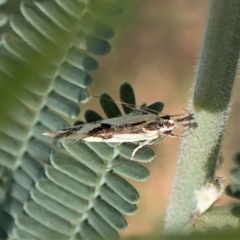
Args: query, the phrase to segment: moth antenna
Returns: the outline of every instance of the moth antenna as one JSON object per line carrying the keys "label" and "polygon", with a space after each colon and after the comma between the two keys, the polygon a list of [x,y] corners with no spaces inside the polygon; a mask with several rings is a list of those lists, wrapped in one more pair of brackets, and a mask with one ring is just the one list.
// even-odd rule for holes
{"label": "moth antenna", "polygon": [[[153,113],[157,115],[159,114],[166,115],[166,114],[162,112],[160,113],[157,111],[152,109],[146,108],[148,107],[143,107],[128,103],[127,103],[123,101],[117,101],[101,97],[102,96],[92,95],[92,97],[99,98],[101,98],[105,100],[113,102],[119,104],[123,104],[129,107],[130,108],[134,109],[132,110],[136,109],[140,111],[143,111],[147,113]],[[179,116],[177,115],[168,115],[171,116]]]}
{"label": "moth antenna", "polygon": [[105,100],[120,104],[124,104],[130,107],[132,107],[136,108],[136,106],[134,104],[126,103],[123,101],[117,101],[110,99],[95,95],[92,95],[92,97],[99,98],[100,99],[101,98]]}

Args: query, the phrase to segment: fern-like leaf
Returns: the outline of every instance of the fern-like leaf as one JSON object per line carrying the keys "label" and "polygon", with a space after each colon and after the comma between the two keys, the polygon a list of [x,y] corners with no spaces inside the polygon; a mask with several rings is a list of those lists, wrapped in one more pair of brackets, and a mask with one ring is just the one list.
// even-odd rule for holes
{"label": "fern-like leaf", "polygon": [[[74,227],[80,213],[84,211],[87,200],[81,197],[91,194],[91,187],[84,184],[76,184],[76,180],[64,181],[67,175],[57,170],[51,163],[49,157],[53,148],[61,150],[63,146],[58,142],[42,136],[42,132],[47,130],[68,127],[69,123],[64,119],[78,116],[80,111],[78,103],[84,103],[88,101],[89,97],[88,89],[93,81],[89,72],[99,69],[99,62],[89,55],[93,53],[102,55],[109,52],[111,48],[108,41],[115,35],[115,31],[104,23],[113,17],[120,16],[124,11],[124,4],[119,4],[115,1],[103,1],[106,11],[102,7],[99,13],[92,1],[64,0],[43,1],[33,0],[21,0],[18,11],[10,15],[1,15],[0,25],[6,25],[5,32],[1,35],[0,56],[0,112],[6,115],[1,115],[0,134],[0,220],[0,238],[19,239],[80,239],[79,229]],[[65,203],[72,200],[76,203],[65,208]],[[90,225],[84,225],[84,234],[88,233]],[[59,198],[55,200],[50,193],[56,194]],[[68,191],[70,183],[72,194]],[[18,8],[19,1],[15,3]],[[101,6],[101,0],[97,3]],[[6,3],[1,0],[0,4]]]}

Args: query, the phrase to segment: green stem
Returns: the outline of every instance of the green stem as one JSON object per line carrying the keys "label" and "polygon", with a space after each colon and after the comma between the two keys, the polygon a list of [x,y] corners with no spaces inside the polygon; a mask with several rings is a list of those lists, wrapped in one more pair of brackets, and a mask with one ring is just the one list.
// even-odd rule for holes
{"label": "green stem", "polygon": [[194,191],[205,185],[207,181],[211,181],[215,177],[215,173],[221,142],[229,112],[229,107],[236,73],[240,47],[240,0],[212,0],[209,15],[205,39],[199,64],[192,102],[191,111],[194,111],[198,127],[192,131],[193,135],[184,139],[181,148],[181,152],[178,161],[178,166],[171,197],[166,216],[165,231],[168,233],[180,232],[193,218],[196,208],[196,204]]}

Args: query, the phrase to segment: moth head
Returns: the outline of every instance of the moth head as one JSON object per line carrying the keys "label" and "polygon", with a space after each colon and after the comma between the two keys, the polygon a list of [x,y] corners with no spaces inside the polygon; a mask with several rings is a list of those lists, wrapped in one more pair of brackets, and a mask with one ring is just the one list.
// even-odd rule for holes
{"label": "moth head", "polygon": [[164,119],[162,125],[163,130],[162,128],[161,131],[164,130],[165,131],[169,131],[174,129],[175,125],[175,124],[174,120]]}

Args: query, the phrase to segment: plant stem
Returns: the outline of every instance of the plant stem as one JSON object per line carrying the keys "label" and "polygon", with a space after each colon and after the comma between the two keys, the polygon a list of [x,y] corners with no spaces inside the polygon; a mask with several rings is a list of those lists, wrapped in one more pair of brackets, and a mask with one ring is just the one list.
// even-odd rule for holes
{"label": "plant stem", "polygon": [[195,191],[208,182],[214,180],[221,142],[229,112],[229,107],[236,73],[240,47],[240,0],[212,0],[208,20],[204,43],[198,68],[195,86],[192,100],[190,100],[191,104],[190,111],[194,112],[198,127],[193,131],[191,137],[184,138],[181,148],[181,152],[178,161],[178,165],[171,196],[166,216],[165,228],[165,232],[169,234],[180,232],[192,219],[196,210]]}

